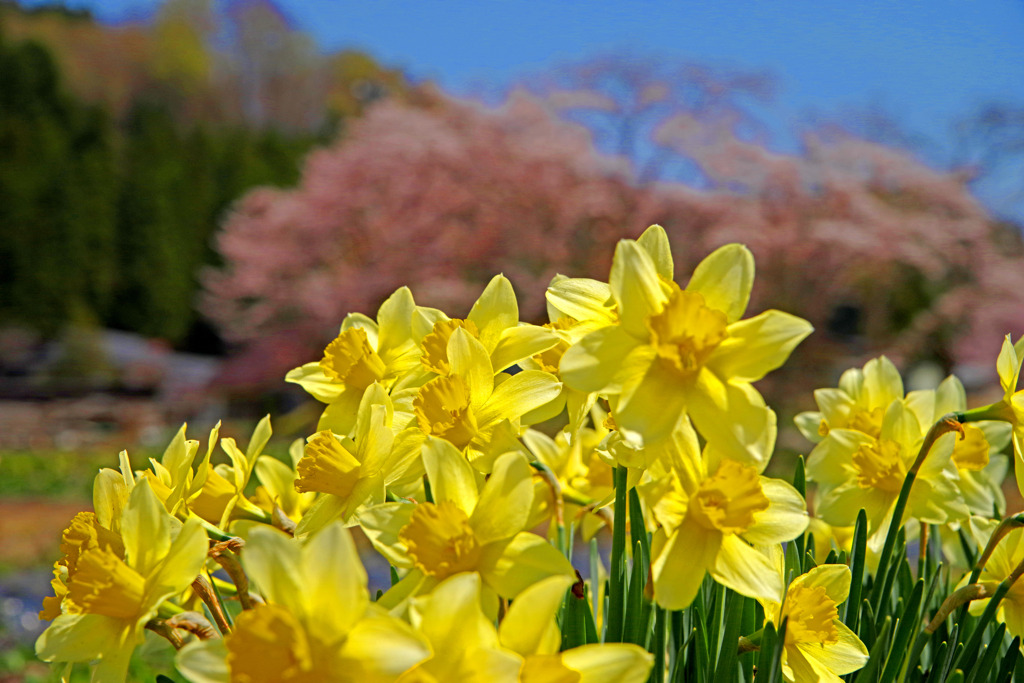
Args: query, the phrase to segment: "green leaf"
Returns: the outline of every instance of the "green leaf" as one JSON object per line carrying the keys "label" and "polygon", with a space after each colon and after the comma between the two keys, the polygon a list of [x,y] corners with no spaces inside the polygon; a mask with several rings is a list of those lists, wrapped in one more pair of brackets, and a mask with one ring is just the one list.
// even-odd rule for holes
{"label": "green leaf", "polygon": [[615,498],[613,510],[612,551],[611,549],[608,603],[605,636],[605,642],[622,642],[625,601],[626,577],[625,537],[627,514],[627,468],[618,465],[614,471]]}
{"label": "green leaf", "polygon": [[920,607],[924,591],[924,580],[920,579],[914,587],[905,609],[902,612],[882,675],[879,679],[880,683],[891,683],[896,680],[907,652],[907,646],[920,623]]}
{"label": "green leaf", "polygon": [[580,580],[566,591],[563,606],[563,618],[561,632],[562,637],[561,646],[562,651],[587,644],[598,642],[589,602],[587,598],[585,584]]}
{"label": "green leaf", "polygon": [[648,621],[650,610],[650,602],[644,598],[643,591],[647,574],[645,567],[646,559],[642,544],[638,540],[634,549],[634,559],[629,583],[625,608],[623,634],[623,642],[634,643],[645,648],[647,643]]}
{"label": "green leaf", "polygon": [[724,604],[725,620],[714,678],[715,683],[732,683],[737,679],[738,665],[738,645],[744,613],[744,598],[733,591],[727,589]]}
{"label": "green leaf", "polygon": [[1018,635],[1012,641],[1007,651],[1003,657],[997,673],[991,680],[997,683],[1007,683],[1012,677],[1015,666],[1020,662],[1024,662],[1024,658],[1021,657],[1020,650],[1021,639]]}
{"label": "green leaf", "polygon": [[656,605],[654,607],[654,629],[653,640],[649,649],[654,658],[654,663],[649,680],[652,683],[663,683],[665,670],[666,631],[669,618],[665,609]]}
{"label": "green leaf", "polygon": [[852,544],[851,573],[851,584],[850,593],[846,602],[843,621],[853,632],[858,632],[858,625],[860,609],[860,602],[865,574],[867,527],[866,511],[861,508],[856,521]]}
{"label": "green leaf", "polygon": [[869,650],[869,659],[864,668],[857,672],[856,678],[854,679],[856,683],[876,683],[878,675],[878,670],[882,663],[887,649],[888,634],[892,625],[892,617],[886,616],[882,621],[878,634],[873,645]]}
{"label": "green leaf", "polygon": [[[1006,623],[1000,623],[997,628],[993,636],[985,646],[981,657],[977,659],[966,678],[966,683],[974,683],[982,673],[986,675],[992,671],[1006,632]],[[987,678],[984,680],[993,680]]]}
{"label": "green leaf", "polygon": [[709,683],[712,671],[708,643],[708,637],[704,620],[698,620],[695,625],[696,629],[695,639],[697,679],[698,683]]}

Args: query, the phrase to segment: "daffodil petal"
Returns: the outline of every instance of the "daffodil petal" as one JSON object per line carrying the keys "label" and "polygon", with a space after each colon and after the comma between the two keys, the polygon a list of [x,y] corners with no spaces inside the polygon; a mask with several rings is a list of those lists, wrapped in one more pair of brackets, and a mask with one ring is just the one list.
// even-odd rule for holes
{"label": "daffodil petal", "polygon": [[710,571],[715,580],[743,595],[754,598],[760,598],[780,602],[783,596],[783,586],[782,579],[767,556],[753,548],[737,536],[729,534],[724,536],[714,564]]}
{"label": "daffodil petal", "polygon": [[543,538],[528,532],[520,532],[507,545],[500,542],[484,547],[481,572],[486,582],[501,596],[508,599],[515,598],[520,592],[537,582],[553,575],[574,575],[574,569],[567,559],[555,548]]}
{"label": "daffodil petal", "polygon": [[809,661],[813,660],[832,673],[841,676],[862,669],[869,659],[869,654],[864,644],[845,624],[837,620],[833,622],[838,634],[838,642],[829,644],[824,647],[801,644],[797,646],[801,652]]}
{"label": "daffodil petal", "polygon": [[705,368],[700,371],[696,385],[688,394],[688,412],[698,431],[722,454],[739,462],[753,465],[762,472],[774,448],[777,429],[775,413],[766,406],[760,394],[750,385],[737,385],[723,381]]}
{"label": "daffodil petal", "polygon": [[335,400],[345,389],[345,385],[330,380],[324,372],[318,362],[310,362],[289,371],[285,377],[285,381],[298,384],[317,400],[323,403],[329,403]]}
{"label": "daffodil petal", "polygon": [[819,431],[823,417],[821,412],[815,411],[805,411],[794,416],[794,422],[800,432],[805,438],[813,443],[817,443],[821,441],[823,437]]}
{"label": "daffodil petal", "polygon": [[703,295],[707,306],[725,313],[729,323],[734,323],[741,318],[748,304],[753,284],[755,268],[752,254],[745,246],[738,244],[728,244],[714,251],[698,264],[685,290],[697,292]]}
{"label": "daffodil petal", "polygon": [[613,295],[619,307],[619,313],[622,326],[628,333],[639,339],[646,339],[648,335],[646,321],[648,317],[659,312],[664,305],[666,298],[657,270],[651,257],[647,251],[631,240],[623,240],[618,243],[615,252],[609,282]]}
{"label": "daffodil petal", "polygon": [[340,635],[346,634],[363,615],[369,602],[367,591],[367,575],[350,533],[339,523],[334,523],[315,534],[307,541],[302,549],[302,592],[308,602],[307,612],[311,629],[315,632]]}
{"label": "daffodil petal", "polygon": [[318,422],[317,431],[329,430],[337,434],[348,435],[355,426],[358,409],[362,397],[360,392],[346,386],[344,391],[338,393],[335,397],[325,408]]}
{"label": "daffodil petal", "polygon": [[374,616],[361,620],[352,627],[345,640],[339,656],[353,667],[345,673],[354,681],[391,681],[430,655],[430,648],[407,623],[389,616]]}
{"label": "daffodil petal", "polygon": [[297,524],[294,533],[296,538],[304,537],[319,531],[332,522],[342,517],[346,508],[346,499],[333,494],[321,494],[304,514]]}
{"label": "daffodil petal", "polygon": [[249,535],[243,555],[243,565],[250,578],[256,584],[266,601],[285,606],[294,616],[304,615],[306,608],[302,582],[303,572],[298,542],[290,538],[282,532],[268,526],[257,526]]}
{"label": "daffodil petal", "polygon": [[831,671],[815,658],[809,658],[806,653],[806,648],[798,646],[785,648],[787,664],[790,668],[795,681],[814,681],[818,683],[841,683],[842,679]]}
{"label": "daffodil petal", "polygon": [[889,404],[883,419],[880,438],[893,440],[903,444],[914,444],[923,434],[922,427],[916,415],[907,406],[905,400],[899,399]]}
{"label": "daffodil petal", "polygon": [[564,599],[567,591],[574,581],[572,577],[564,576],[552,576],[533,585],[521,592],[517,598],[513,601],[499,627],[499,637],[502,645],[524,657],[534,654],[553,654],[558,652],[561,639],[561,634],[555,619],[556,614]]}
{"label": "daffodil petal", "polygon": [[385,300],[379,308],[377,317],[378,329],[377,352],[386,363],[393,362],[400,354],[407,353],[412,343],[412,317],[416,307],[411,291],[408,287],[400,287]]}
{"label": "daffodil petal", "polygon": [[121,523],[121,533],[124,543],[127,563],[144,576],[151,574],[167,554],[171,545],[170,532],[170,517],[163,504],[153,492],[147,479],[144,478],[137,482],[130,495],[127,506],[122,514]]}
{"label": "daffodil petal", "polygon": [[728,328],[728,336],[715,350],[708,360],[708,365],[718,376],[727,378],[735,382],[756,382],[783,364],[797,345],[813,331],[813,327],[804,319],[776,310],[769,310],[749,319],[732,323]]}
{"label": "daffodil petal", "polygon": [[626,360],[623,366],[624,370],[632,379],[623,387],[623,392],[614,414],[616,425],[622,432],[640,435],[636,442],[648,446],[655,444],[668,438],[676,428],[686,407],[688,393],[687,388],[673,371],[665,367],[653,353],[651,347],[638,347]]}
{"label": "daffodil petal", "polygon": [[822,586],[828,597],[837,604],[844,602],[849,594],[852,576],[848,566],[840,564],[825,564],[813,568],[802,577],[803,584],[808,587]]}
{"label": "daffodil petal", "polygon": [[517,327],[511,327],[504,330],[491,356],[491,363],[496,374],[525,359],[552,348],[559,340],[557,336],[548,329],[532,325],[522,325]]}
{"label": "daffodil petal", "polygon": [[469,572],[454,575],[438,584],[428,598],[422,600],[421,618],[419,629],[433,645],[469,652],[481,647],[494,647],[499,642],[495,628],[485,617],[480,605],[481,580],[477,573]]}
{"label": "daffodil petal", "polygon": [[550,373],[537,370],[528,370],[516,374],[497,386],[487,401],[477,413],[478,427],[482,431],[492,427],[503,419],[516,420],[522,415],[548,403],[556,398],[562,390],[562,384]]}
{"label": "daffodil petal", "polygon": [[742,534],[744,539],[755,545],[771,545],[791,540],[804,533],[809,522],[805,501],[798,491],[785,481],[764,477],[760,477],[762,492],[769,500],[769,508],[754,514],[754,525]]}
{"label": "daffodil petal", "polygon": [[175,660],[175,666],[191,683],[230,683],[230,670],[227,662],[228,652],[221,638],[207,640],[198,640],[188,644],[177,653]]}
{"label": "daffodil petal", "polygon": [[376,322],[365,314],[356,312],[347,314],[343,320],[340,328],[340,332],[344,332],[350,329],[356,328],[362,330],[366,333],[368,342],[372,348],[378,348],[378,335],[379,329]]}
{"label": "daffodil petal", "polygon": [[833,429],[812,451],[807,458],[806,471],[808,479],[833,487],[845,484],[854,476],[850,464],[853,454],[862,446],[867,446],[875,443],[875,439],[860,431],[841,429]]}
{"label": "daffodil petal", "polygon": [[398,537],[399,531],[409,523],[415,505],[410,503],[385,503],[360,510],[357,516],[360,526],[377,551],[381,553],[390,564],[400,568],[407,568],[413,566]]}
{"label": "daffodil petal", "polygon": [[708,530],[695,523],[685,521],[669,538],[660,529],[655,535],[656,541],[660,535],[658,553],[652,547],[652,570],[654,581],[654,600],[661,606],[671,610],[684,609],[692,603],[708,571],[713,565],[722,543],[722,533]]}
{"label": "daffodil petal", "polygon": [[898,370],[892,362],[884,356],[866,362],[863,372],[863,384],[862,391],[866,393],[866,403],[872,407],[887,407],[892,401],[904,398],[904,389],[902,379]]}
{"label": "daffodil petal", "polygon": [[967,403],[966,393],[962,383],[956,376],[950,375],[941,382],[935,391],[936,401],[935,411],[937,416],[945,415],[947,413],[962,410],[966,407]]}
{"label": "daffodil petal", "polygon": [[130,627],[127,621],[96,614],[60,614],[39,637],[35,643],[36,654],[45,661],[91,661],[112,650],[127,637],[127,632]]}
{"label": "daffodil petal", "polygon": [[1008,397],[1015,392],[1021,366],[1020,360],[1017,355],[1014,346],[1011,341],[1010,335],[1006,335],[996,362],[997,373],[1000,380],[1000,384],[1003,388],[1005,397]]}
{"label": "daffodil petal", "polygon": [[446,501],[454,503],[470,518],[478,503],[478,489],[475,472],[466,459],[449,441],[437,438],[428,438],[423,446],[422,455],[424,464],[431,487],[434,502],[439,504]]}
{"label": "daffodil petal", "polygon": [[863,489],[854,482],[846,482],[836,487],[819,486],[815,505],[816,516],[833,526],[851,526],[855,524],[858,513],[863,508],[866,512],[869,529],[873,531],[878,529],[895,500],[895,496],[883,490],[875,489]]}
{"label": "daffodil petal", "polygon": [[654,661],[653,655],[637,645],[617,643],[599,644],[595,643],[573,648],[562,653],[562,664],[580,674],[580,683],[642,683],[647,680]]}
{"label": "daffodil petal", "polygon": [[621,387],[620,383],[616,381],[623,361],[641,342],[627,333],[621,326],[613,325],[598,329],[588,334],[566,351],[560,362],[559,373],[564,382],[574,389],[588,393],[597,392],[618,393]]}
{"label": "daffodil petal", "polygon": [[827,388],[815,389],[814,396],[822,417],[832,429],[844,424],[855,404],[854,400],[848,393],[841,389]]}
{"label": "daffodil petal", "polygon": [[205,563],[209,547],[209,540],[199,518],[193,517],[187,520],[170,546],[164,559],[156,573],[147,583],[157,588],[155,593],[168,597],[183,591],[195,580]]}
{"label": "daffodil petal", "polygon": [[519,312],[514,290],[510,281],[502,275],[496,275],[488,284],[479,298],[474,304],[467,318],[475,324],[479,331],[481,340],[488,351],[492,351],[496,346],[504,330],[517,325],[519,321]]}
{"label": "daffodil petal", "polygon": [[466,380],[470,391],[470,402],[473,407],[484,405],[494,389],[494,372],[491,365],[489,354],[483,343],[475,338],[464,328],[456,328],[448,340],[447,352],[451,367],[451,373]]}
{"label": "daffodil petal", "polygon": [[670,243],[665,229],[661,226],[655,224],[647,228],[637,240],[637,244],[646,250],[652,261],[659,276],[666,280],[670,281],[674,279],[674,262],[672,257]]}
{"label": "daffodil petal", "polygon": [[578,321],[601,320],[610,325],[615,319],[611,299],[611,288],[607,283],[585,278],[567,278],[551,283],[546,292],[547,302],[560,312]]}
{"label": "daffodil petal", "polygon": [[534,500],[531,467],[520,453],[506,453],[495,461],[491,475],[484,485],[469,522],[479,543],[483,545],[499,540],[511,538],[526,527]]}

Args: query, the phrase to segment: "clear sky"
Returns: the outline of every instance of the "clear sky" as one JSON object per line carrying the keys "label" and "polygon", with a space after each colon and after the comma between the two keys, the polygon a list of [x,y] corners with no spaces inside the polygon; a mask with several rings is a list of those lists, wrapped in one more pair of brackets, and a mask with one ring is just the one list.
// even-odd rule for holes
{"label": "clear sky", "polygon": [[[790,123],[810,111],[829,113],[878,103],[912,131],[943,142],[954,119],[986,101],[1001,100],[1024,104],[1024,3],[1020,0],[361,0],[275,0],[298,27],[314,35],[323,49],[363,48],[390,66],[400,66],[413,76],[433,79],[450,91],[464,94],[480,83],[506,83],[564,61],[615,50],[772,71],[782,84],[774,115]],[[67,5],[90,8],[105,22],[148,15],[160,0],[68,0]]]}

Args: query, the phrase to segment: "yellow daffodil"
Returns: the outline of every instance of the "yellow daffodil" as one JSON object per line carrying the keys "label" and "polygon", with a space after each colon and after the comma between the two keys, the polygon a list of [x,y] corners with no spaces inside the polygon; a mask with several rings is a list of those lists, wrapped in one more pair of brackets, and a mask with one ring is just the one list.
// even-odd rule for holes
{"label": "yellow daffodil", "polygon": [[142,479],[133,488],[119,524],[124,550],[124,558],[110,546],[97,545],[84,550],[78,558],[76,570],[69,580],[66,600],[71,607],[56,618],[37,640],[36,652],[45,661],[75,662],[99,660],[92,680],[103,683],[124,681],[132,652],[142,640],[145,624],[157,614],[161,603],[185,590],[197,576],[207,557],[208,540],[198,520],[192,520],[182,526],[167,513],[162,503],[153,493],[147,481]]}
{"label": "yellow daffodil", "polygon": [[[186,438],[186,425],[182,426],[165,450],[161,460],[150,459],[152,469],[138,473],[140,477],[148,480],[154,492],[172,514],[193,513],[209,522],[225,528],[238,511],[263,517],[265,513],[260,507],[247,499],[245,493],[257,463],[272,433],[269,415],[261,419],[255,428],[244,454],[233,438],[219,439],[219,421],[211,430],[205,455],[198,465],[193,468],[200,442]],[[231,464],[212,465],[211,458],[217,442],[231,460]]]}
{"label": "yellow daffodil", "polygon": [[[1024,560],[1024,529],[1015,529],[1009,533],[999,542],[978,578],[979,583],[987,584],[993,587],[1006,579]],[[1012,585],[1000,604],[996,616],[998,620],[1004,622],[1010,635],[1024,637],[1024,581],[1018,580]],[[981,548],[985,546],[998,524],[997,521],[973,517],[966,526]],[[971,601],[969,610],[972,615],[980,616],[988,604],[989,598]]]}
{"label": "yellow daffodil", "polygon": [[647,680],[654,657],[638,645],[616,643],[583,645],[560,652],[561,636],[555,617],[573,580],[569,577],[555,576],[538,582],[521,593],[512,604],[498,628],[501,645],[521,656],[523,662],[519,680],[525,683],[558,683],[564,681],[576,681],[580,683],[641,683]]}
{"label": "yellow daffodil", "polygon": [[815,443],[819,442],[833,429],[846,429],[859,431],[877,438],[881,430],[884,414],[892,401],[904,398],[904,386],[899,371],[887,357],[881,356],[867,362],[862,369],[852,368],[845,371],[840,378],[838,387],[817,389],[814,394],[819,411],[799,413],[794,420],[805,437]]}
{"label": "yellow daffodil", "polygon": [[440,581],[457,573],[470,571],[480,574],[485,586],[489,613],[497,604],[496,596],[512,599],[533,582],[554,574],[572,575],[573,569],[564,556],[544,539],[524,530],[529,520],[534,494],[531,469],[520,453],[507,453],[496,460],[493,471],[482,488],[478,490],[479,475],[449,442],[432,438],[423,447],[423,459],[435,502],[418,504],[388,503],[368,508],[358,514],[359,523],[375,547],[394,566],[405,572],[405,577],[381,598],[380,604],[393,609],[409,597],[428,592]]}
{"label": "yellow daffodil", "polygon": [[[807,459],[807,477],[818,484],[815,506],[816,514],[831,526],[853,526],[860,509],[865,509],[870,533],[880,532],[875,539],[883,537],[907,473],[917,457],[929,425],[922,425],[907,399],[896,399],[888,406],[877,438],[858,430],[839,428],[830,429],[827,435],[813,450]],[[952,457],[957,434],[945,434],[936,441],[921,466],[907,502],[904,518],[915,518],[927,523],[942,524],[966,517],[969,511],[957,488],[957,470]]]}
{"label": "yellow daffodil", "polygon": [[[591,510],[583,515],[583,507],[609,500],[614,492],[612,467],[598,455],[597,448],[608,430],[581,428],[573,437],[566,431],[559,432],[554,439],[536,430],[526,430],[522,439],[537,461],[543,463],[558,479],[565,502],[565,514],[567,522],[574,519],[580,526],[584,540],[588,541],[604,524],[604,520]],[[539,481],[540,486],[535,506],[539,508],[537,522],[549,517],[553,506],[551,488]],[[582,519],[576,519],[582,513]]]}
{"label": "yellow daffodil", "polygon": [[1019,491],[1024,492],[1024,389],[1018,391],[1017,387],[1024,358],[1024,336],[1014,344],[1008,334],[1004,340],[996,365],[997,372],[1004,395],[1000,401],[984,410],[986,416],[1008,422],[1012,428],[1012,439],[1015,458],[1015,475]]}
{"label": "yellow daffodil", "polygon": [[387,393],[377,384],[365,393],[354,430],[354,438],[340,437],[327,430],[318,432],[308,439],[303,456],[297,464],[298,477],[295,482],[296,491],[319,492],[320,496],[297,526],[296,533],[300,535],[312,532],[339,518],[348,525],[354,524],[354,514],[361,505],[384,503],[386,487],[404,485],[423,476],[423,468],[418,458],[403,458],[393,447],[395,435],[391,427],[393,408]]}
{"label": "yellow daffodil", "polygon": [[[979,421],[963,424],[963,436],[955,439],[952,460],[958,472],[957,486],[971,514],[987,517],[1002,517],[1005,512],[1006,504],[1001,486],[1009,467],[1008,458],[1001,453],[1011,441],[1011,424],[999,421]],[[934,393],[934,409],[928,419],[932,424],[948,413],[965,411],[967,406],[966,394],[962,384],[955,376],[950,376],[943,381]]]}
{"label": "yellow daffodil", "polygon": [[440,683],[450,681],[469,683],[512,683],[518,680],[522,659],[516,654],[501,647],[493,621],[481,609],[481,579],[477,573],[458,573],[440,582],[430,594],[415,599],[410,610],[411,622],[430,644],[431,654],[400,677],[398,683]]}
{"label": "yellow daffodil", "polygon": [[349,314],[343,322],[338,337],[327,346],[320,361],[307,363],[289,372],[285,380],[300,385],[316,399],[328,405],[320,420],[319,429],[329,429],[337,433],[347,435],[355,423],[358,406],[365,390],[376,381],[390,391],[400,387],[400,379],[419,365],[420,349],[412,335],[412,318],[416,307],[410,290],[405,286],[394,292],[380,307],[376,322],[359,313]]}
{"label": "yellow daffodil", "polygon": [[179,651],[177,667],[193,680],[256,683],[310,683],[314,681],[389,682],[430,654],[427,645],[404,623],[387,615],[370,602],[367,586],[367,576],[349,532],[339,524],[330,525],[303,542],[268,527],[254,528],[243,552],[243,566],[267,603],[237,616],[233,629],[223,640],[199,641]]}
{"label": "yellow daffodil", "polygon": [[258,457],[254,471],[260,483],[253,497],[252,501],[271,516],[278,510],[292,521],[301,519],[315,501],[316,494],[312,492],[301,492],[296,489],[295,483],[299,476],[296,467],[304,455],[305,439],[295,439],[289,448],[289,462],[287,463],[271,456],[263,455]]}
{"label": "yellow daffodil", "polygon": [[523,450],[518,438],[522,416],[556,398],[561,390],[561,384],[549,373],[533,370],[522,371],[512,376],[502,373],[495,377],[488,353],[482,342],[461,327],[453,332],[448,340],[449,374],[432,379],[418,389],[412,403],[416,423],[396,438],[396,458],[401,461],[416,457],[424,440],[429,437],[444,439],[466,454],[467,458],[482,472],[489,471],[495,456],[511,450]]}
{"label": "yellow daffodil", "polygon": [[63,557],[54,563],[51,584],[55,595],[44,598],[40,619],[52,620],[68,608],[70,603],[64,601],[68,592],[67,583],[77,570],[78,558],[87,550],[99,547],[108,548],[118,556],[124,558],[124,546],[120,530],[123,512],[135,483],[135,478],[126,450],[120,453],[120,471],[107,468],[102,468],[93,480],[93,512],[78,513],[62,533],[60,548]]}
{"label": "yellow daffodil", "polygon": [[449,341],[455,329],[461,329],[480,341],[487,353],[494,373],[501,372],[525,359],[544,352],[556,345],[558,338],[550,329],[520,322],[518,305],[512,285],[503,275],[496,275],[489,283],[471,309],[466,319],[452,319],[437,309],[418,307],[413,318],[413,333],[422,348],[420,363],[430,377],[449,375],[453,362],[449,354]]}
{"label": "yellow daffodil", "polygon": [[804,532],[808,524],[805,502],[798,492],[786,482],[761,476],[758,467],[717,456],[708,448],[701,454],[693,429],[681,429],[673,434],[672,446],[662,461],[668,469],[639,487],[659,527],[653,537],[651,551],[655,601],[668,609],[683,609],[692,602],[706,574],[710,573],[716,581],[748,597],[776,598],[782,594],[782,580],[773,570],[764,555],[750,546],[776,544],[793,539]]}
{"label": "yellow daffodil", "polygon": [[807,531],[808,537],[813,536],[814,545],[813,552],[815,561],[821,563],[825,561],[831,551],[846,551],[848,557],[852,552],[852,543],[854,527],[850,526],[842,526],[838,527],[830,525],[819,518],[812,516],[809,520]]}
{"label": "yellow daffodil", "polygon": [[624,240],[617,245],[610,276],[610,291],[618,313],[618,321],[591,332],[565,352],[560,365],[561,376],[568,385],[581,391],[615,396],[614,415],[619,430],[638,443],[652,444],[669,437],[684,414],[688,414],[704,437],[739,462],[765,462],[770,454],[763,449],[767,440],[774,440],[775,418],[751,383],[782,364],[796,345],[811,332],[811,326],[802,319],[772,309],[748,320],[740,320],[748,304],[754,273],[753,257],[745,247],[733,243],[717,250],[699,264],[685,290],[673,281],[674,269],[667,238],[661,226],[652,226],[638,241]]}
{"label": "yellow daffodil", "polygon": [[[784,603],[777,600],[761,600],[766,620],[778,627],[785,618],[787,625],[781,665],[784,679],[792,683],[840,683],[842,676],[861,669],[868,661],[868,652],[862,641],[839,619],[838,608],[848,598],[851,581],[851,570],[844,564],[826,564],[814,568],[793,580],[787,588]],[[775,546],[770,554],[774,568],[779,577],[783,576],[783,556],[780,548]]]}

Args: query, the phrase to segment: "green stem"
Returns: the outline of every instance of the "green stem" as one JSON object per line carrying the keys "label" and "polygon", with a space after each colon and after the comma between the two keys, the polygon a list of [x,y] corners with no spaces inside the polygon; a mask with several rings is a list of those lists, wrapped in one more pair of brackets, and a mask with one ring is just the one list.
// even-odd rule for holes
{"label": "green stem", "polygon": [[627,500],[627,481],[628,469],[618,465],[614,472],[615,495],[613,516],[612,545],[610,560],[610,576],[608,618],[605,642],[622,642],[625,593],[625,564]]}

